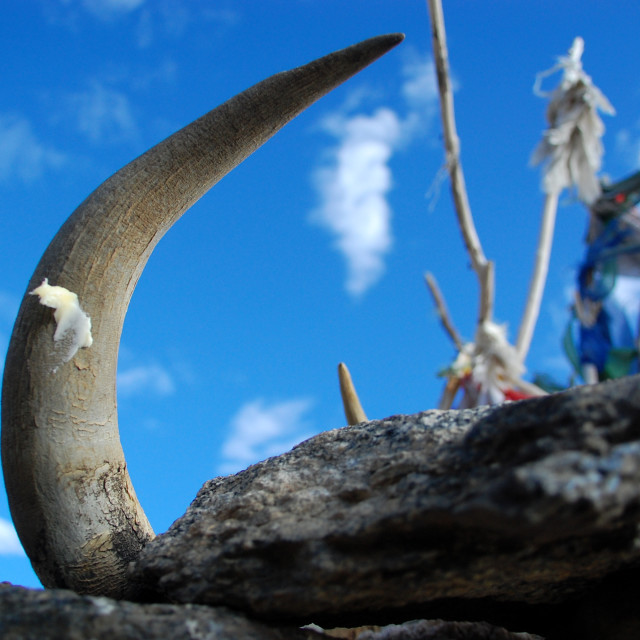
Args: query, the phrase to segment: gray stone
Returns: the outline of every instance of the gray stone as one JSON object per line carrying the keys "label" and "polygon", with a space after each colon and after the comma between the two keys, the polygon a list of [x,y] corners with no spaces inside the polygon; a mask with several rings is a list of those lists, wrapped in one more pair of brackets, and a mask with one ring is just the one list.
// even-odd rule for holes
{"label": "gray stone", "polygon": [[640,512],[640,381],[636,377],[497,407],[455,412],[430,411],[410,416],[398,416],[319,434],[282,456],[267,460],[235,476],[214,479],[205,484],[183,518],[146,547],[132,569],[132,577],[170,601],[229,606],[266,619],[308,621],[377,620],[385,616],[394,621],[408,620],[407,611],[420,611],[419,617],[440,617],[439,611],[447,611],[447,618],[486,620],[501,622],[519,611],[531,621],[560,604],[575,611],[603,579],[636,568],[640,560],[638,526]]}
{"label": "gray stone", "polygon": [[247,619],[243,614],[222,608],[212,608],[198,605],[142,604],[120,601],[102,597],[81,596],[66,590],[31,590],[0,583],[0,639],[5,640],[164,640],[315,640],[341,638],[345,640],[472,640],[535,640],[539,637],[519,633],[513,634],[485,623],[447,622],[441,620],[408,622],[404,624],[364,629],[337,629],[325,631],[314,625],[304,629],[289,627],[278,628]]}
{"label": "gray stone", "polygon": [[512,633],[503,628],[499,628],[483,622],[456,622],[440,620],[417,620],[398,625],[390,625],[383,627],[366,627],[351,629],[338,629],[327,631],[324,637],[339,638],[346,640],[543,640],[540,636],[523,633]]}
{"label": "gray stone", "polygon": [[114,600],[102,597],[81,596],[66,590],[31,590],[0,583],[0,639],[5,640],[179,640],[304,640],[310,637],[309,633],[292,627],[277,629],[248,619],[242,615],[225,609],[194,605],[139,604]]}
{"label": "gray stone", "polygon": [[[287,639],[348,638],[352,640],[427,640],[569,638],[618,640],[640,637],[640,535],[640,378],[635,377],[528,401],[459,412],[430,411],[412,416],[400,416],[319,434],[285,455],[262,462],[237,475],[207,482],[183,518],[146,547],[130,572],[155,602],[174,601],[170,604],[139,604],[82,596],[63,590],[33,591],[0,584],[0,638],[96,638]],[[298,626],[311,622],[347,628],[329,633]]]}

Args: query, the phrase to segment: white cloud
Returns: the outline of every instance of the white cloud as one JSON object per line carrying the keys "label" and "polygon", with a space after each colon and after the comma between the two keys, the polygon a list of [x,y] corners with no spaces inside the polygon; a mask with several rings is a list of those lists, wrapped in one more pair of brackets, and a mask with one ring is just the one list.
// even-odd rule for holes
{"label": "white cloud", "polygon": [[74,118],[78,131],[86,136],[94,143],[117,143],[134,139],[138,133],[138,129],[129,100],[125,94],[107,87],[97,81],[93,81],[86,91],[73,94],[68,99],[70,107],[74,112]]}
{"label": "white cloud", "polygon": [[314,171],[314,181],[322,202],[310,219],[329,230],[335,237],[335,245],[347,262],[346,290],[353,296],[361,295],[379,280],[385,269],[385,257],[392,245],[392,211],[386,197],[394,184],[389,162],[394,152],[428,124],[435,113],[438,98],[434,68],[432,62],[418,62],[412,58],[403,68],[404,82],[401,92],[407,105],[407,114],[402,117],[393,109],[381,106],[371,115],[359,114],[351,115],[344,112],[358,106],[363,96],[362,90],[351,95],[357,96],[341,112],[332,114],[323,121],[322,128],[339,140],[329,154],[329,162]]}
{"label": "white cloud", "polygon": [[396,114],[389,109],[381,108],[373,116],[358,115],[348,118],[333,117],[326,125],[339,139],[339,143],[333,154],[331,166],[320,168],[316,174],[316,184],[322,198],[322,205],[314,214],[313,219],[336,235],[335,244],[347,261],[348,272],[346,290],[353,295],[361,294],[379,279],[384,270],[383,258],[392,245],[391,226],[391,210],[385,197],[392,186],[391,172],[387,164],[400,134],[400,123]]}
{"label": "white cloud", "polygon": [[17,178],[25,182],[29,182],[40,177],[49,168],[58,169],[65,163],[65,155],[41,143],[35,134],[29,121],[20,115],[0,114],[0,180],[10,180]]}
{"label": "white cloud", "polygon": [[290,449],[294,445],[311,436],[313,432],[305,417],[313,403],[307,399],[296,399],[268,405],[260,398],[244,405],[231,420],[230,433],[222,447],[222,454],[225,459],[219,470],[223,473],[233,473],[268,457],[282,453]]}
{"label": "white cloud", "polygon": [[175,387],[173,379],[166,369],[156,364],[134,366],[118,371],[117,380],[117,384],[118,394],[122,397],[129,397],[134,395],[143,394],[167,395],[171,394],[175,391]]}
{"label": "white cloud", "polygon": [[24,551],[12,523],[0,517],[0,555],[25,555]]}

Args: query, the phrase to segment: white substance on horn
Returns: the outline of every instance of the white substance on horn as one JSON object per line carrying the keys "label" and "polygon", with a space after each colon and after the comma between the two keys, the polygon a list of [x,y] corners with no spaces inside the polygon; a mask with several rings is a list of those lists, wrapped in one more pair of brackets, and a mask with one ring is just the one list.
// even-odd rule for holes
{"label": "white substance on horn", "polygon": [[54,316],[57,326],[54,336],[54,341],[64,340],[69,343],[68,351],[64,358],[64,362],[69,361],[81,347],[90,347],[93,343],[91,332],[91,319],[81,308],[76,294],[61,286],[50,286],[46,277],[40,286],[29,293],[33,295],[38,295],[40,299],[40,304],[55,309]]}

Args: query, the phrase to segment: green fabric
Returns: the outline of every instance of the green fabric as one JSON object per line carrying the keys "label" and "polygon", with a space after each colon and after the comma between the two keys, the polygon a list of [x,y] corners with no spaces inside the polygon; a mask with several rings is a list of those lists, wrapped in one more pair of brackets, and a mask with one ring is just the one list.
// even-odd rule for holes
{"label": "green fabric", "polygon": [[614,379],[629,375],[630,369],[633,362],[638,356],[638,350],[631,348],[612,348],[608,355],[604,370],[604,379]]}

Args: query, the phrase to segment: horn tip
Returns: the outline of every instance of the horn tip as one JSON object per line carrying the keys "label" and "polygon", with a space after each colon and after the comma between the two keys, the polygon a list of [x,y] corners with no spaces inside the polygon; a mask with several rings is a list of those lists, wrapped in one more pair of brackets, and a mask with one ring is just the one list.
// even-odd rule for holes
{"label": "horn tip", "polygon": [[394,32],[396,33],[391,33],[373,37],[369,39],[369,42],[375,42],[381,45],[387,49],[387,50],[392,48],[402,42],[405,38],[405,34],[401,32]]}

